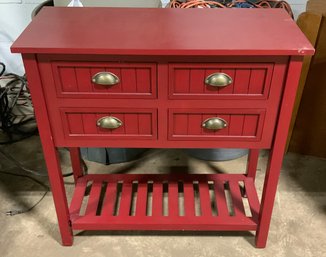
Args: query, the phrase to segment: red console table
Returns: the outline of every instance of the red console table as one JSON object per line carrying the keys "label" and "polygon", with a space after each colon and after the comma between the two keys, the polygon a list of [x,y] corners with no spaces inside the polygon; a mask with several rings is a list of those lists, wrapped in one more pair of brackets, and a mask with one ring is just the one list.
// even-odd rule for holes
{"label": "red console table", "polygon": [[[63,245],[73,245],[73,230],[256,230],[256,247],[265,247],[290,118],[301,68],[303,55],[313,55],[314,49],[284,10],[276,9],[162,9],[52,8],[43,9],[12,46],[12,51],[22,53],[34,105],[54,199]],[[79,147],[206,148],[250,148],[247,171],[242,174],[173,175],[83,174],[80,164]],[[57,151],[57,147],[69,147],[76,186],[69,208],[67,201]],[[259,149],[271,149],[261,202],[259,203],[254,182]],[[86,210],[80,210],[84,197],[88,198]],[[244,200],[249,203],[249,211],[244,208]],[[178,195],[182,196],[184,204],[179,204]],[[85,193],[87,185],[91,188],[89,195]]]}

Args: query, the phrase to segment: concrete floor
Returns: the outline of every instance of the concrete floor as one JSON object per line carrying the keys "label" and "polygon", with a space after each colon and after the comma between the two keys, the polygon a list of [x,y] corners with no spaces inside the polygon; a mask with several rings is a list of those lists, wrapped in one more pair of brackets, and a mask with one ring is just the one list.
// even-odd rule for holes
{"label": "concrete floor", "polygon": [[[267,248],[258,250],[253,247],[254,238],[251,232],[216,232],[208,233],[176,232],[81,232],[76,235],[73,247],[61,247],[57,223],[51,193],[49,193],[37,207],[28,213],[15,216],[7,216],[2,214],[9,210],[24,209],[37,201],[43,192],[41,187],[27,179],[0,174],[0,257],[35,257],[76,256],[80,257],[125,256],[141,257],[146,256],[181,256],[206,257],[210,256],[229,257],[264,256],[283,257],[321,257],[326,256],[326,160],[307,156],[302,156],[295,154],[287,154],[284,161],[274,209]],[[163,150],[159,149],[149,151],[138,161],[129,163],[106,166],[87,161],[90,172],[118,172],[138,173],[149,172],[162,173],[185,169],[190,173],[203,172],[214,172],[218,170],[224,172],[243,171],[245,167],[246,157],[233,161],[216,163],[201,161],[187,156],[179,150]],[[8,146],[0,146],[4,150],[12,155],[27,167],[45,173],[46,170],[38,137],[34,136],[18,143]],[[256,183],[259,193],[261,192],[268,152],[263,151],[259,162]],[[23,173],[13,163],[7,160],[0,153],[0,171]],[[63,149],[61,153],[63,172],[70,172],[69,162],[67,151]],[[71,178],[65,179],[68,198],[71,197],[73,186]],[[46,178],[41,179],[46,182]]]}

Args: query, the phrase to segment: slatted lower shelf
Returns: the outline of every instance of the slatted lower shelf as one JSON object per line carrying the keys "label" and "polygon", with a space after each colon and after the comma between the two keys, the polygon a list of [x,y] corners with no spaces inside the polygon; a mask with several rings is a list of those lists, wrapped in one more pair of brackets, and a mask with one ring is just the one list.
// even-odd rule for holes
{"label": "slatted lower shelf", "polygon": [[244,175],[232,174],[205,174],[195,175],[189,174],[183,175],[111,174],[109,175],[87,175],[78,179],[70,207],[70,212],[73,229],[82,230],[255,230],[258,222],[259,202],[253,180]]}

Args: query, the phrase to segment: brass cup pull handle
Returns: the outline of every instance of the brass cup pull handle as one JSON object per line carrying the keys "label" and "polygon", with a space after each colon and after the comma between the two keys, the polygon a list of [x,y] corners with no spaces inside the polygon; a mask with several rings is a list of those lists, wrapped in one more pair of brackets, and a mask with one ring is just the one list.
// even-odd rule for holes
{"label": "brass cup pull handle", "polygon": [[120,81],[119,77],[113,73],[109,72],[99,72],[92,77],[92,82],[96,84],[107,86],[110,86],[118,84]]}
{"label": "brass cup pull handle", "polygon": [[97,126],[106,129],[116,129],[122,126],[123,124],[123,122],[119,119],[115,117],[111,116],[106,116],[97,120]]}
{"label": "brass cup pull handle", "polygon": [[202,122],[202,127],[211,130],[220,130],[227,127],[228,124],[227,123],[224,119],[216,117],[212,117],[214,118],[209,118]]}
{"label": "brass cup pull handle", "polygon": [[232,84],[233,80],[230,76],[224,73],[213,73],[206,77],[205,82],[206,85],[209,85],[215,87],[224,87],[229,85]]}

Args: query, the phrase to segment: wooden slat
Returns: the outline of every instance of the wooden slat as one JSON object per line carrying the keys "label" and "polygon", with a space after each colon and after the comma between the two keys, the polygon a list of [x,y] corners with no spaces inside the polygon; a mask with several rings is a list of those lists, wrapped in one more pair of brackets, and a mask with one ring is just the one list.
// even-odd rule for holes
{"label": "wooden slat", "polygon": [[217,205],[216,203],[218,215],[220,217],[225,217],[229,216],[229,214],[226,201],[224,189],[224,181],[222,180],[217,180],[219,181],[215,181],[215,194]]}
{"label": "wooden slat", "polygon": [[123,88],[123,92],[127,93],[136,92],[137,90],[136,83],[136,72],[135,68],[127,68],[129,69],[123,68],[125,69],[121,69],[121,79]]}
{"label": "wooden slat", "polygon": [[250,79],[250,69],[237,69],[236,71],[234,83],[234,94],[247,94],[248,90],[249,83]]}
{"label": "wooden slat", "polygon": [[136,71],[136,81],[137,93],[151,93],[151,69],[147,68],[137,68]]}
{"label": "wooden slat", "polygon": [[90,69],[87,67],[76,67],[75,70],[76,78],[77,80],[78,92],[91,92],[92,90],[91,78]]}
{"label": "wooden slat", "polygon": [[127,113],[125,114],[124,115],[125,133],[131,135],[129,134],[136,135],[139,133],[138,128],[139,127],[138,118],[137,114],[131,113]]}
{"label": "wooden slat", "polygon": [[180,180],[188,183],[194,181],[200,181],[198,182],[207,181],[227,181],[231,179],[241,181],[246,179],[246,175],[242,174],[231,174],[233,175],[227,174],[192,174],[175,173],[171,174],[89,174],[84,176],[83,179],[90,180],[98,181],[103,180],[107,181],[112,182],[124,181],[124,183],[132,183],[133,181],[137,181],[141,183],[149,181],[153,181],[157,183],[161,183],[163,181],[172,181],[176,182]]}
{"label": "wooden slat", "polygon": [[223,231],[231,231],[254,230],[258,227],[250,218],[240,219],[236,219],[233,217],[211,217],[199,216],[191,218],[181,216],[172,218],[168,217],[151,217],[147,219],[134,217],[127,219],[119,217],[111,217],[109,221],[103,217],[94,216],[93,218],[79,217],[73,224],[73,229],[109,230],[163,230],[163,231],[170,230],[186,230]]}
{"label": "wooden slat", "polygon": [[153,184],[152,203],[152,216],[162,216],[163,214],[163,190],[162,183],[160,182],[154,182]]}
{"label": "wooden slat", "polygon": [[71,201],[69,210],[71,215],[79,215],[80,209],[82,205],[82,202],[84,197],[87,184],[87,180],[85,179],[79,179],[77,183],[76,184],[72,200]]}
{"label": "wooden slat", "polygon": [[205,76],[205,70],[203,69],[191,69],[190,72],[190,81],[189,88],[188,92],[192,94],[196,93],[200,93],[204,92],[204,88],[207,86],[204,84]]}
{"label": "wooden slat", "polygon": [[113,215],[114,207],[117,195],[117,185],[118,184],[109,182],[107,185],[107,187],[103,203],[102,209],[101,216],[111,216]]}
{"label": "wooden slat", "polygon": [[243,203],[240,189],[238,181],[234,180],[230,180],[229,183],[230,188],[230,192],[232,199],[233,206],[234,212],[234,216],[240,217],[245,216],[245,212]]}
{"label": "wooden slat", "polygon": [[62,85],[62,90],[65,92],[77,92],[78,90],[75,71],[74,67],[59,67],[60,76]]}
{"label": "wooden slat", "polygon": [[188,135],[200,135],[202,130],[202,122],[201,115],[199,114],[192,114],[188,116]]}
{"label": "wooden slat", "polygon": [[120,216],[129,216],[131,207],[132,191],[132,184],[128,183],[123,183],[121,195],[121,199],[120,206],[118,214]]}
{"label": "wooden slat", "polygon": [[138,117],[138,130],[140,135],[151,135],[153,134],[152,127],[152,114],[142,113],[141,115],[139,112]]}
{"label": "wooden slat", "polygon": [[148,191],[147,184],[145,183],[138,183],[137,195],[136,206],[136,216],[146,216],[147,196],[147,189]]}
{"label": "wooden slat", "polygon": [[257,133],[257,127],[259,119],[259,116],[257,115],[245,115],[243,128],[243,132],[242,135],[245,136],[255,136]]}
{"label": "wooden slat", "polygon": [[96,115],[93,113],[86,113],[82,114],[82,115],[84,131],[85,134],[97,134],[98,130],[97,129],[96,120],[97,122]]}
{"label": "wooden slat", "polygon": [[250,82],[249,85],[248,94],[263,94],[266,75],[266,69],[253,69],[251,72]]}
{"label": "wooden slat", "polygon": [[90,193],[87,206],[85,213],[85,216],[92,215],[90,216],[96,215],[96,211],[99,203],[99,201],[102,185],[102,181],[100,182],[93,182]]}
{"label": "wooden slat", "polygon": [[68,113],[67,116],[69,127],[69,132],[72,134],[82,134],[84,133],[83,126],[82,114],[76,113]]}
{"label": "wooden slat", "polygon": [[[146,230],[234,230],[252,230],[256,229],[258,221],[259,202],[252,179],[242,175],[234,174],[230,175],[226,174],[177,175],[165,175],[121,174],[112,174],[108,175],[87,175],[79,179],[76,188],[70,209],[71,217],[74,229],[97,229],[102,230],[106,229],[121,230],[133,229]],[[244,181],[251,210],[253,217],[246,217],[245,214],[239,185],[239,181]],[[89,202],[84,216],[79,216],[79,213],[84,195],[86,186],[89,180],[93,180],[93,186],[89,198]],[[224,181],[228,181],[233,204],[233,208],[235,212],[235,218],[229,215],[225,197],[224,186]],[[212,214],[208,183],[208,181],[214,181],[215,198],[217,203],[218,215],[214,217]],[[168,207],[169,211],[167,216],[163,216],[162,208],[163,192],[162,181],[169,181],[168,194]],[[199,193],[201,209],[201,216],[195,216],[195,205],[194,198],[193,181],[199,181]],[[129,213],[131,202],[133,181],[138,181],[138,185],[135,216],[130,217]],[[152,215],[145,218],[146,213],[148,181],[153,181],[152,204]],[[111,181],[123,181],[119,213],[113,217],[114,206],[117,195],[116,189],[118,184]],[[97,217],[95,214],[98,207],[98,201],[103,181],[108,181],[103,205],[101,214]],[[179,216],[178,185],[178,181],[183,181],[184,203],[184,216]],[[186,179],[182,180],[183,175]]]}
{"label": "wooden slat", "polygon": [[202,182],[203,183],[199,183],[199,192],[201,211],[201,215],[204,216],[211,216],[212,214],[212,210],[210,200],[209,190],[208,183]]}
{"label": "wooden slat", "polygon": [[176,135],[187,135],[188,133],[188,118],[189,114],[174,114],[173,121],[173,134]]}
{"label": "wooden slat", "polygon": [[231,115],[230,119],[229,134],[229,135],[236,136],[240,136],[242,135],[244,120],[244,115]]}
{"label": "wooden slat", "polygon": [[188,92],[188,86],[190,82],[190,70],[188,69],[174,69],[174,73],[175,74],[171,74],[172,77],[174,75],[174,88],[173,88],[175,93],[183,93]]}
{"label": "wooden slat", "polygon": [[179,212],[178,195],[178,186],[177,182],[169,182],[168,187],[168,216],[179,216]]}
{"label": "wooden slat", "polygon": [[193,184],[191,183],[184,183],[184,208],[185,216],[189,217],[194,216],[195,216],[195,208],[194,193]]}
{"label": "wooden slat", "polygon": [[257,223],[258,223],[258,219],[260,207],[259,201],[257,193],[255,189],[254,180],[251,178],[249,178],[245,180],[244,181],[246,193],[250,207],[251,212],[253,221],[254,221]]}

